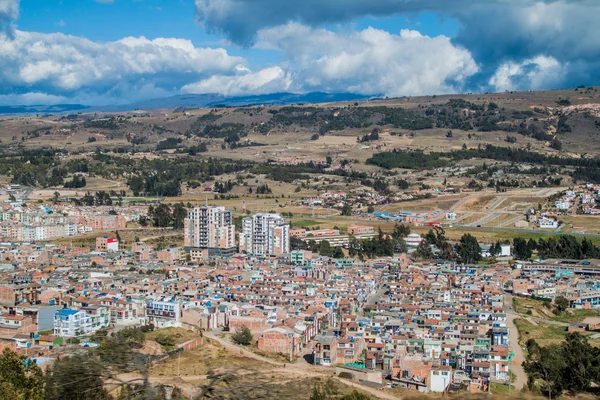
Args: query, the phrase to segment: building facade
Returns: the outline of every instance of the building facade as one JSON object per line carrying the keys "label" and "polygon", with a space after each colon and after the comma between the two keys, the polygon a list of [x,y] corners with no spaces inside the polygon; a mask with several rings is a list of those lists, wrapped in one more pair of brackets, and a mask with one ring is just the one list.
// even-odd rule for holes
{"label": "building facade", "polygon": [[289,253],[290,246],[289,231],[289,226],[280,214],[270,213],[260,213],[253,216],[249,217],[243,219],[242,229],[239,238],[240,251],[245,251],[250,254],[262,256],[274,256]]}
{"label": "building facade", "polygon": [[197,207],[188,211],[188,216],[184,221],[184,246],[188,248],[205,249],[217,249],[226,250],[235,248],[235,228],[233,222],[232,212],[222,207],[215,207],[206,206],[202,207]]}
{"label": "building facade", "polygon": [[54,336],[73,337],[85,335],[93,333],[103,328],[108,328],[110,316],[107,307],[95,306],[90,306],[79,309],[73,309],[65,308],[56,312],[54,316]]}

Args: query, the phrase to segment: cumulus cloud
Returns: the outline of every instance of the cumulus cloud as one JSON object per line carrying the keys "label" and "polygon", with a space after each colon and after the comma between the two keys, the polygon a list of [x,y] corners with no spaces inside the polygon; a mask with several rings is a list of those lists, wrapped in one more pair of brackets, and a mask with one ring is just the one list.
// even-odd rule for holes
{"label": "cumulus cloud", "polygon": [[229,96],[238,96],[252,94],[262,94],[282,92],[288,91],[292,85],[292,79],[289,73],[286,73],[280,66],[274,66],[253,72],[245,68],[240,68],[237,76],[232,76],[216,75],[204,80],[184,86],[182,92],[199,94],[206,93],[217,93]]}
{"label": "cumulus cloud", "polygon": [[[312,25],[335,22],[342,22],[365,16],[389,16],[426,11],[438,12],[454,17],[469,16],[495,6],[500,6],[506,9],[517,9],[549,4],[566,4],[584,8],[596,4],[596,0],[455,0],[451,1],[443,0],[333,0],[326,1],[318,0],[290,0],[283,2],[279,0],[195,0],[197,20],[211,30],[222,32],[238,43],[248,43],[260,29],[282,25],[294,21]],[[503,15],[496,15],[496,18],[501,19]]]}
{"label": "cumulus cloud", "polygon": [[199,48],[194,46],[190,40],[159,38],[152,40],[141,37],[129,37],[113,42],[95,42],[82,38],[57,33],[51,34],[17,31],[12,36],[0,35],[0,68],[2,72],[0,79],[1,92],[8,93],[25,89],[34,92],[50,93],[61,96],[77,93],[87,93],[91,96],[111,92],[116,96],[120,94],[129,100],[132,89],[139,91],[151,84],[163,93],[170,93],[187,83],[217,74],[233,74],[237,65],[246,65],[246,60],[240,57],[231,56],[223,49]]}
{"label": "cumulus cloud", "polygon": [[562,82],[567,71],[567,66],[562,64],[555,59],[547,56],[541,55],[518,63],[514,62],[507,62],[502,64],[491,78],[489,84],[499,91],[523,89],[541,89],[550,87],[558,82]]}
{"label": "cumulus cloud", "polygon": [[0,33],[12,34],[12,30],[11,23],[17,19],[19,14],[19,0],[0,0]]}
{"label": "cumulus cloud", "polygon": [[275,49],[284,52],[291,61],[289,66],[294,72],[296,87],[302,90],[351,91],[366,94],[381,94],[389,96],[415,95],[452,92],[461,90],[467,78],[478,72],[479,68],[468,51],[452,44],[449,38],[442,36],[432,38],[410,30],[403,30],[397,35],[371,28],[347,34],[312,28],[296,23],[290,23],[284,26],[262,30],[258,34],[258,47]]}
{"label": "cumulus cloud", "polygon": [[385,16],[404,15],[427,11],[458,20],[460,28],[453,42],[469,50],[481,66],[483,79],[488,79],[501,64],[508,62],[524,62],[542,53],[570,66],[563,80],[566,85],[579,84],[578,79],[587,78],[593,82],[600,82],[600,25],[597,21],[600,10],[600,2],[596,0],[379,0],[287,0],[195,0],[197,20],[210,31],[223,33],[233,42],[243,45],[251,45],[260,40],[260,31],[294,22],[316,27],[326,24],[344,22],[366,16]]}

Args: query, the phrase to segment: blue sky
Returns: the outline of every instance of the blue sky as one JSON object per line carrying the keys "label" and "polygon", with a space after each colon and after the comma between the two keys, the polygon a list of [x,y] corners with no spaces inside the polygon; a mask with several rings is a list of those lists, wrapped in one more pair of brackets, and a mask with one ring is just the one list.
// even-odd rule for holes
{"label": "blue sky", "polygon": [[94,104],[125,103],[150,98],[186,93],[219,93],[230,96],[288,91],[305,92],[316,90],[394,96],[463,92],[545,89],[600,84],[600,30],[594,16],[600,15],[600,2],[589,0],[491,0],[484,2],[466,0],[293,0],[221,0],[0,0],[0,104],[75,102]]}

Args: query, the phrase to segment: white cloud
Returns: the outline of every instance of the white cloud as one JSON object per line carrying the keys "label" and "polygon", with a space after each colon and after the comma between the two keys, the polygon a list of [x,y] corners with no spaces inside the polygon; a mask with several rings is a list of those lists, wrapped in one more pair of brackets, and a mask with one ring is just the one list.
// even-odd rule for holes
{"label": "white cloud", "polygon": [[[191,41],[182,39],[159,38],[152,40],[141,37],[137,38],[129,37],[113,42],[95,42],[82,38],[57,33],[49,34],[15,31],[14,36],[0,35],[0,64],[2,88],[4,92],[26,88],[34,92],[45,92],[60,95],[68,95],[77,92],[102,93],[127,86],[127,90],[137,90],[151,83],[154,87],[171,92],[192,81],[202,79],[215,74],[234,74],[238,66],[247,64],[245,58],[229,56],[224,49],[199,48],[194,46]],[[122,93],[131,97],[133,93]]]}
{"label": "white cloud", "polygon": [[188,93],[219,93],[228,96],[238,96],[252,94],[264,94],[288,91],[292,84],[292,79],[289,73],[286,73],[280,66],[276,66],[263,69],[253,73],[248,68],[239,68],[237,76],[230,76],[216,75],[204,80],[184,86],[181,91]]}
{"label": "white cloud", "polygon": [[561,64],[556,58],[541,55],[536,56],[536,57],[519,62],[506,62],[501,64],[489,81],[489,84],[499,91],[526,89],[539,89],[556,87],[564,78],[568,69],[568,65]]}
{"label": "white cloud", "polygon": [[460,90],[466,79],[478,72],[479,68],[468,51],[452,44],[449,38],[444,36],[432,37],[424,36],[416,31],[404,30],[397,34],[391,34],[385,31],[369,28],[362,31],[347,33],[337,33],[322,29],[315,29],[296,23],[290,23],[283,26],[259,31],[257,47],[281,50],[291,60],[290,65],[294,75],[296,87],[302,90],[351,91],[367,94],[383,94],[389,96],[418,95],[451,92]]}
{"label": "white cloud", "polygon": [[0,105],[51,105],[56,104],[67,103],[68,99],[62,96],[57,96],[45,93],[33,92],[22,94],[16,94],[0,95]]}
{"label": "white cloud", "polygon": [[542,54],[555,59],[570,67],[563,80],[563,85],[596,84],[600,81],[600,25],[597,20],[600,13],[600,1],[596,0],[325,0],[195,0],[197,21],[209,31],[223,34],[234,43],[249,45],[261,41],[261,30],[279,29],[292,21],[313,27],[319,27],[350,22],[366,16],[379,17],[412,17],[423,12],[431,12],[440,17],[456,20],[460,26],[452,41],[469,50],[482,69],[473,85],[486,84],[499,65],[508,61],[520,63]]}
{"label": "white cloud", "polygon": [[12,28],[10,24],[18,18],[19,14],[19,0],[0,0],[0,33],[4,32],[10,34],[12,33]]}

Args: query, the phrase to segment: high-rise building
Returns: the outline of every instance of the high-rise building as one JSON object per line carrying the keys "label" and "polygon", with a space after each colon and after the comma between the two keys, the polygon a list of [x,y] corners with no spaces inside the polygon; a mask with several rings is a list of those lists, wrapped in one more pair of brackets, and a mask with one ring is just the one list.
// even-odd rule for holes
{"label": "high-rise building", "polygon": [[184,221],[184,246],[188,248],[209,249],[211,254],[223,254],[235,249],[235,228],[233,222],[232,212],[222,207],[202,206],[204,207],[197,207],[188,211],[188,216]]}
{"label": "high-rise building", "polygon": [[239,236],[240,251],[245,251],[250,254],[265,256],[273,256],[288,253],[290,248],[289,227],[285,220],[281,215],[272,213],[260,213],[253,216],[244,218],[242,226],[242,231]]}

